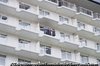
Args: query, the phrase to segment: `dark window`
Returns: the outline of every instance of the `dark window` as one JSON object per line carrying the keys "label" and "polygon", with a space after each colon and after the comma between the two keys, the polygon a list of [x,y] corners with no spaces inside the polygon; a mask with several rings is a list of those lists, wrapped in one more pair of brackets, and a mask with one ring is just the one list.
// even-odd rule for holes
{"label": "dark window", "polygon": [[27,5],[22,3],[19,3],[19,8],[27,10],[30,9],[30,6]]}

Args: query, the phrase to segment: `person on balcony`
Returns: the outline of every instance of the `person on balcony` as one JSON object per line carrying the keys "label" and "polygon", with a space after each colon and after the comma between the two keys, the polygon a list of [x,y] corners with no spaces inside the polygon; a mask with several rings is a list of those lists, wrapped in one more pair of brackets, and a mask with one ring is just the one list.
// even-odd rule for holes
{"label": "person on balcony", "polygon": [[47,32],[47,28],[45,26],[44,28],[44,34],[48,33]]}
{"label": "person on balcony", "polygon": [[55,29],[53,29],[52,32],[52,36],[53,36],[57,35],[55,33]]}
{"label": "person on balcony", "polygon": [[48,31],[48,35],[51,35],[52,30],[51,30],[50,26],[48,30],[50,31]]}

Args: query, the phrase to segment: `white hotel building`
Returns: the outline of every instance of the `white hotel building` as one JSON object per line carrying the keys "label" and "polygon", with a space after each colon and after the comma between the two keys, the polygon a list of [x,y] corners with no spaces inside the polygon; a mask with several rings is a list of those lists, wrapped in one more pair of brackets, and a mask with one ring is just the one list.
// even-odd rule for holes
{"label": "white hotel building", "polygon": [[[45,63],[43,62],[52,63],[62,63],[66,62],[79,63],[96,63],[100,62],[100,13],[100,5],[87,0],[61,0],[63,1],[57,0],[0,0],[0,66],[10,66],[11,63],[36,63],[40,61],[40,63]],[[44,30],[46,26],[46,28],[55,29],[55,36],[44,34]]]}

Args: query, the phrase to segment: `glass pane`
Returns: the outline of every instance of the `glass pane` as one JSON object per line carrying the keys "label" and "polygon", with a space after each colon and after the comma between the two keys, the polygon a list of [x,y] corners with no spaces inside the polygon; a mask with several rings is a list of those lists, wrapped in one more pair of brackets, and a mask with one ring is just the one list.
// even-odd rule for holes
{"label": "glass pane", "polygon": [[24,5],[21,3],[19,3],[19,8],[24,9]]}
{"label": "glass pane", "polygon": [[40,53],[43,54],[45,53],[45,46],[44,45],[40,45]]}
{"label": "glass pane", "polygon": [[97,44],[97,50],[100,51],[100,44]]}
{"label": "glass pane", "polygon": [[28,49],[30,49],[30,43],[26,44],[25,43],[25,48]]}
{"label": "glass pane", "polygon": [[64,22],[69,23],[67,18],[64,18]]}
{"label": "glass pane", "polygon": [[84,63],[88,63],[88,57],[86,56],[82,56],[81,54],[81,62]]}
{"label": "glass pane", "polygon": [[2,16],[2,20],[3,22],[7,22],[7,17],[6,16]]}
{"label": "glass pane", "polygon": [[6,37],[8,36],[0,34],[0,42],[2,43],[6,43]]}
{"label": "glass pane", "polygon": [[100,34],[100,29],[97,29],[97,34]]}
{"label": "glass pane", "polygon": [[0,0],[0,2],[4,2],[1,0]]}
{"label": "glass pane", "polygon": [[85,29],[85,25],[84,23],[82,28]]}
{"label": "glass pane", "polygon": [[26,29],[30,29],[30,24],[29,23],[25,23],[25,27]]}
{"label": "glass pane", "polygon": [[7,0],[3,0],[4,3],[7,3],[9,1]]}
{"label": "glass pane", "polygon": [[88,57],[83,57],[84,63],[88,63]]}
{"label": "glass pane", "polygon": [[46,47],[46,54],[51,54],[51,47]]}
{"label": "glass pane", "polygon": [[67,52],[67,58],[70,59],[71,59],[71,52]]}
{"label": "glass pane", "polygon": [[5,66],[5,58],[0,58],[0,66]]}
{"label": "glass pane", "polygon": [[70,36],[69,35],[65,35],[65,40],[69,41],[70,40]]}
{"label": "glass pane", "polygon": [[18,59],[19,64],[20,63],[24,63],[24,60],[22,59]]}
{"label": "glass pane", "polygon": [[24,4],[25,10],[31,9],[30,8],[30,6]]}
{"label": "glass pane", "polygon": [[44,11],[41,9],[39,9],[39,14],[43,16],[44,16]]}
{"label": "glass pane", "polygon": [[20,19],[19,21],[19,26],[20,28],[24,28],[24,24]]}
{"label": "glass pane", "polygon": [[19,8],[27,10],[30,9],[30,6],[27,5],[22,3],[19,3]]}
{"label": "glass pane", "polygon": [[59,16],[59,21],[62,22],[63,22],[63,17]]}
{"label": "glass pane", "polygon": [[31,63],[31,61],[25,60],[25,63]]}
{"label": "glass pane", "polygon": [[29,49],[30,47],[30,41],[26,41],[26,40],[19,39],[19,48],[24,48]]}
{"label": "glass pane", "polygon": [[40,34],[42,34],[43,36],[44,32],[44,28],[40,26]]}
{"label": "glass pane", "polygon": [[81,26],[79,22],[77,22],[77,25],[80,29]]}
{"label": "glass pane", "polygon": [[45,11],[45,16],[49,17],[50,15],[50,13]]}
{"label": "glass pane", "polygon": [[1,17],[2,17],[0,14],[0,19],[1,21]]}
{"label": "glass pane", "polygon": [[86,40],[82,40],[82,45],[84,46],[88,45],[87,44]]}
{"label": "glass pane", "polygon": [[22,48],[22,44],[20,42],[19,44],[19,48],[21,49]]}
{"label": "glass pane", "polygon": [[52,2],[57,3],[57,0],[51,0]]}
{"label": "glass pane", "polygon": [[100,63],[100,59],[97,59],[97,63]]}
{"label": "glass pane", "polygon": [[62,53],[62,59],[66,59],[66,52],[65,51],[61,51]]}
{"label": "glass pane", "polygon": [[60,33],[61,39],[61,40],[65,40],[65,36],[64,33]]}

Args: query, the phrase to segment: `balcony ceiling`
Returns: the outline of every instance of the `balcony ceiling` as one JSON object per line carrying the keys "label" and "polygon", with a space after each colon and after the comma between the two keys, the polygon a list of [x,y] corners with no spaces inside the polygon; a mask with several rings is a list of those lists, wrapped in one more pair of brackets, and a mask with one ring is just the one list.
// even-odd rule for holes
{"label": "balcony ceiling", "polygon": [[88,0],[65,0],[71,3],[76,4],[78,6],[80,6],[88,9],[93,11],[94,12],[100,13],[100,5],[92,2]]}

